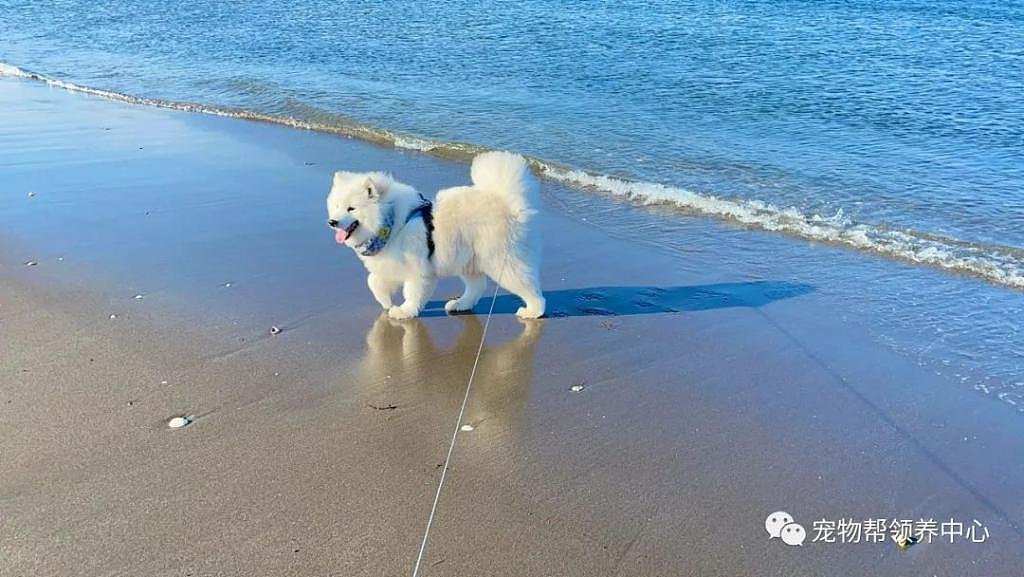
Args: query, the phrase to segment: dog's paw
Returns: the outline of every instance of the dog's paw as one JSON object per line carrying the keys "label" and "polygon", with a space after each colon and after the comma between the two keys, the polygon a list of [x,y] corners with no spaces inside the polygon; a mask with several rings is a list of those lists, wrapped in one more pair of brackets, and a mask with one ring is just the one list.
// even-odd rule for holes
{"label": "dog's paw", "polygon": [[447,301],[444,307],[446,312],[450,313],[454,313],[468,311],[473,307],[468,307],[463,304],[460,299],[452,299]]}
{"label": "dog's paw", "polygon": [[536,319],[542,317],[544,312],[543,309],[532,309],[528,307],[520,307],[516,312],[516,316],[522,319]]}
{"label": "dog's paw", "polygon": [[416,311],[411,311],[401,306],[392,306],[388,311],[389,318],[396,320],[403,320],[413,318],[417,315]]}

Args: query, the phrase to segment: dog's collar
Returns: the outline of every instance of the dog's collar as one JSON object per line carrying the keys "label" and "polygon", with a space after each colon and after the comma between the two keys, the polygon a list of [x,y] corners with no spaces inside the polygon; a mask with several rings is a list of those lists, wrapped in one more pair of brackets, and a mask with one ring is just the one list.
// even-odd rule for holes
{"label": "dog's collar", "polygon": [[[382,222],[376,233],[370,238],[353,247],[363,256],[373,256],[383,250],[392,236],[395,218],[394,204],[388,204],[383,212]],[[430,255],[432,257],[434,246],[432,235],[433,229],[431,202],[420,195],[420,204],[410,211],[405,220],[405,224],[417,217],[423,218],[427,231],[427,242]]]}
{"label": "dog's collar", "polygon": [[382,222],[376,233],[368,239],[354,246],[355,250],[364,256],[373,256],[379,253],[386,245],[390,238],[394,221],[394,206],[388,203],[386,210],[383,211]]}

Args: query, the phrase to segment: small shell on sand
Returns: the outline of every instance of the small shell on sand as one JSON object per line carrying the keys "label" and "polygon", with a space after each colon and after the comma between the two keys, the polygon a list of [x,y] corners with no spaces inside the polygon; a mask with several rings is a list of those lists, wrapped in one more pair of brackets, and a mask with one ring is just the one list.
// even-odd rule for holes
{"label": "small shell on sand", "polygon": [[470,432],[468,431],[472,431],[476,428],[471,424],[465,424],[460,427],[460,431]]}
{"label": "small shell on sand", "polygon": [[39,263],[38,262],[33,260],[30,260],[23,263],[27,266],[35,266]]}
{"label": "small shell on sand", "polygon": [[282,330],[278,327],[273,325],[270,329],[270,333],[275,335],[281,333]]}
{"label": "small shell on sand", "polygon": [[144,297],[144,295],[142,294],[136,294],[133,298],[137,300],[142,300]]}
{"label": "small shell on sand", "polygon": [[222,286],[226,288],[230,288],[233,284],[233,283],[229,281],[222,284]]}
{"label": "small shell on sand", "polygon": [[170,419],[168,423],[168,428],[181,428],[191,423],[190,419],[186,417],[175,417]]}
{"label": "small shell on sand", "polygon": [[901,533],[891,535],[892,540],[895,542],[900,551],[905,551],[913,545],[917,544],[921,539],[920,537],[912,536]]}
{"label": "small shell on sand", "polygon": [[36,192],[29,192],[28,195],[30,197],[34,197],[36,196]]}
{"label": "small shell on sand", "polygon": [[581,383],[579,384],[575,384],[570,387],[570,391],[575,392],[581,392],[586,387]]}
{"label": "small shell on sand", "polygon": [[112,320],[114,320],[118,318],[119,317],[115,314],[111,314],[109,318]]}

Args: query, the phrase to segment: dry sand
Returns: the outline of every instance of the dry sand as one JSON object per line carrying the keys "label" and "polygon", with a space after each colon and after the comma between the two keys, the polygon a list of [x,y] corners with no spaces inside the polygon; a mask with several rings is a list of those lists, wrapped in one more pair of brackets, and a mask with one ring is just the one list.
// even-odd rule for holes
{"label": "dry sand", "polygon": [[[446,317],[435,307],[422,319],[398,323],[379,316],[356,258],[334,245],[321,208],[331,169],[386,168],[427,191],[466,181],[468,167],[343,139],[236,120],[135,107],[8,80],[0,82],[0,541],[0,575],[410,575],[483,325],[481,316]],[[776,279],[732,278],[729,270],[693,271],[682,256],[590,224],[560,206],[574,192],[547,188],[545,281],[553,316],[536,322],[519,322],[507,294],[499,298],[464,421],[475,429],[460,435],[425,557],[424,575],[1017,575],[1024,559],[1024,472],[1019,415],[951,384],[877,345],[863,329],[834,318],[813,288]],[[764,532],[765,515],[780,508],[791,513],[809,530],[818,519],[883,517],[981,520],[991,532],[986,543],[921,543],[902,553],[891,543],[784,545]],[[595,198],[592,210],[618,210],[628,219],[658,218]],[[195,421],[172,431],[166,420],[185,414]],[[447,282],[437,298],[456,290]]]}

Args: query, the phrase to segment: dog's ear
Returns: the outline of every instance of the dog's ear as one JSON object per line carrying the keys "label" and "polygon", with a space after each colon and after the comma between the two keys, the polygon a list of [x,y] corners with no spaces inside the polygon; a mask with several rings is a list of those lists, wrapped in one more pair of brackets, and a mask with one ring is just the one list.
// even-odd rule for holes
{"label": "dog's ear", "polygon": [[371,177],[367,177],[365,181],[363,186],[369,199],[378,199],[380,196],[380,191],[377,185]]}

